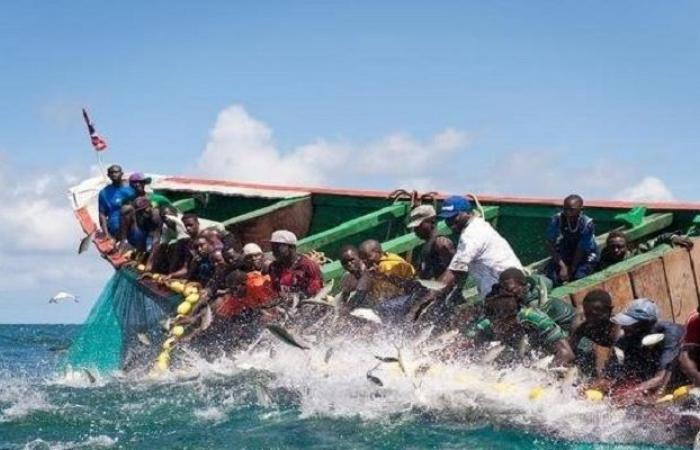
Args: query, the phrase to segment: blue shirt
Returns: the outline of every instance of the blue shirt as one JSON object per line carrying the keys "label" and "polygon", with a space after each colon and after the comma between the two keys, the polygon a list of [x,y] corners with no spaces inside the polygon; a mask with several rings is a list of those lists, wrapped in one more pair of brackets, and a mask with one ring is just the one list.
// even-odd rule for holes
{"label": "blue shirt", "polygon": [[107,225],[109,233],[114,236],[120,231],[121,212],[121,207],[135,198],[136,194],[133,188],[126,186],[115,187],[111,183],[100,191],[98,197],[98,206],[100,214],[107,216]]}
{"label": "blue shirt", "polygon": [[595,241],[595,235],[593,219],[581,213],[575,223],[570,224],[566,217],[560,212],[552,217],[546,233],[546,239],[556,246],[562,258],[566,261],[572,259],[576,251],[579,250],[585,255],[597,254],[597,245]]}

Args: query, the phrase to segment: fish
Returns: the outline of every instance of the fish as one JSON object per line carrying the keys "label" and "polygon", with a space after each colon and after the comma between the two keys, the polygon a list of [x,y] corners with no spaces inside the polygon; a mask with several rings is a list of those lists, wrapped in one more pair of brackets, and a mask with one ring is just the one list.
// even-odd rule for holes
{"label": "fish", "polygon": [[615,356],[619,363],[623,364],[625,357],[625,355],[623,350],[616,346],[612,348],[613,349]]}
{"label": "fish", "polygon": [[446,286],[446,284],[442,282],[434,280],[428,280],[418,279],[417,282],[424,287],[430,290],[437,291],[443,290]]}
{"label": "fish", "polygon": [[[302,300],[300,303],[305,304],[310,304],[326,306],[335,308],[336,306],[335,298],[329,295],[333,288],[334,284],[333,280],[329,281],[317,294],[310,298]],[[328,298],[332,301],[324,300]]]}
{"label": "fish", "polygon": [[80,240],[78,250],[78,254],[81,254],[85,252],[88,248],[90,243],[93,239],[97,231],[93,231]]}
{"label": "fish", "polygon": [[212,311],[209,305],[207,305],[204,309],[202,315],[200,324],[199,331],[204,331],[208,329],[212,323],[213,321],[213,316]]}
{"label": "fish", "polygon": [[267,325],[266,327],[271,333],[284,342],[291,346],[293,346],[303,350],[308,350],[310,347],[302,343],[287,330],[279,325]]}
{"label": "fish", "polygon": [[331,347],[325,352],[324,359],[324,363],[326,363],[327,364],[331,358],[334,352],[334,348],[332,347]]}
{"label": "fish", "polygon": [[378,360],[384,363],[399,363],[399,359],[396,357],[387,357],[379,356],[375,355],[374,357]]}
{"label": "fish", "polygon": [[60,292],[55,295],[49,300],[49,303],[57,303],[61,301],[73,300],[76,303],[78,303],[78,299],[75,295],[65,292]]}
{"label": "fish", "polygon": [[532,366],[533,368],[541,370],[545,370],[552,362],[554,358],[554,355],[548,355],[535,362]]}
{"label": "fish", "polygon": [[408,376],[408,374],[404,358],[403,357],[400,347],[396,346],[397,352],[397,360],[400,369],[405,376]]}
{"label": "fish", "polygon": [[143,344],[147,346],[148,346],[152,345],[151,341],[147,335],[143,333],[137,333],[136,336],[139,341]]}
{"label": "fish", "polygon": [[82,368],[82,370],[86,375],[90,383],[93,384],[96,382],[96,378],[88,369],[84,368]]}
{"label": "fish", "polygon": [[383,323],[381,319],[372,309],[368,308],[357,308],[350,312],[351,316],[363,319],[377,324],[382,325]]}
{"label": "fish", "polygon": [[415,339],[414,344],[415,347],[418,347],[427,342],[431,335],[435,327],[435,325],[430,325],[430,326],[423,329],[419,336]]}
{"label": "fish", "polygon": [[665,337],[666,336],[662,333],[655,333],[653,334],[645,335],[641,342],[642,346],[649,347],[653,346],[663,341]]}
{"label": "fish", "polygon": [[367,372],[366,376],[367,380],[376,385],[380,387],[383,387],[383,382],[377,377],[373,375],[369,372]]}
{"label": "fish", "polygon": [[491,346],[491,347],[484,355],[481,359],[482,364],[489,364],[496,360],[506,348],[502,343],[498,342]]}

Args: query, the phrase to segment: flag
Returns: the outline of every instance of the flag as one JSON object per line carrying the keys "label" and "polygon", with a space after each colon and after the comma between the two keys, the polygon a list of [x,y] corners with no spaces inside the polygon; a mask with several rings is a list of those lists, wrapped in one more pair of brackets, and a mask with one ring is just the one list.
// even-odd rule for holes
{"label": "flag", "polygon": [[107,148],[107,144],[105,140],[100,136],[96,132],[95,128],[93,124],[90,120],[86,110],[83,107],[82,111],[85,122],[88,130],[92,145],[96,151],[102,151]]}

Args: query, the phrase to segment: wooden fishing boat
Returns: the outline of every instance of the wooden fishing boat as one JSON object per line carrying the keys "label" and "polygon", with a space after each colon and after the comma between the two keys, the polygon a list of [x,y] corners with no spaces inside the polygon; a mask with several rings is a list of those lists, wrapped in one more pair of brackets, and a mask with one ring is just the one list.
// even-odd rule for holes
{"label": "wooden fishing boat", "polygon": [[[404,226],[411,207],[422,202],[438,204],[445,195],[432,193],[370,191],[266,185],[220,180],[159,176],[154,175],[151,187],[155,192],[167,196],[181,212],[193,212],[202,217],[219,222],[245,242],[257,242],[267,251],[270,233],[277,229],[289,229],[299,237],[298,249],[302,252],[318,251],[329,260],[321,267],[326,280],[339,278],[343,271],[337,259],[340,246],[347,244],[357,244],[370,237],[379,240],[385,250],[409,257],[423,242]],[[579,306],[582,298],[591,289],[602,287],[611,293],[617,311],[633,298],[646,297],[654,299],[659,305],[663,318],[681,323],[698,305],[700,278],[700,244],[689,250],[662,245],[653,250],[556,289],[552,294]],[[676,203],[650,203],[642,205],[619,201],[587,201],[584,212],[595,220],[598,244],[602,245],[609,231],[622,230],[632,244],[642,242],[668,231],[684,232],[700,222],[700,204]],[[550,218],[560,209],[561,199],[539,198],[495,197],[479,195],[484,217],[508,240],[523,263],[533,270],[542,269],[546,264],[545,230]],[[96,197],[106,180],[94,177],[70,190],[75,215],[86,234],[92,233],[97,227]],[[95,242],[100,252],[107,258],[108,243],[96,238]],[[450,234],[447,226],[439,223],[441,233]]]}

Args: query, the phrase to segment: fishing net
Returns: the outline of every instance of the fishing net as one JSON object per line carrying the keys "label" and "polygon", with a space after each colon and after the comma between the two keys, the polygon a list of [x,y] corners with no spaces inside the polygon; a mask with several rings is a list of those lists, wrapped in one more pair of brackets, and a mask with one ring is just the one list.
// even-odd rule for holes
{"label": "fishing net", "polygon": [[106,372],[127,368],[145,360],[151,360],[157,352],[163,336],[161,322],[166,319],[178,297],[160,295],[149,289],[141,283],[137,282],[135,273],[127,269],[121,269],[115,273],[105,286],[68,352],[63,367],[88,368]]}

